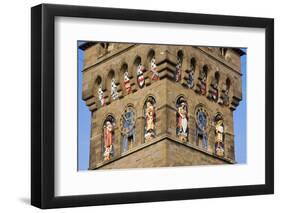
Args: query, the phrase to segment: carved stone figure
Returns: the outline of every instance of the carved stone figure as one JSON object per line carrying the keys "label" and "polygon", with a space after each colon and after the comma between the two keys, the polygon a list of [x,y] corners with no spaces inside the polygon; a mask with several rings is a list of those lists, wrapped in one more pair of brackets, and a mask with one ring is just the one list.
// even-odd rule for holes
{"label": "carved stone figure", "polygon": [[204,108],[201,107],[197,110],[196,115],[197,128],[196,133],[197,131],[196,137],[196,141],[197,145],[199,145],[201,144],[204,149],[207,149],[208,147],[207,128],[207,123],[208,121],[207,114]]}
{"label": "carved stone figure", "polygon": [[206,93],[206,88],[207,74],[207,70],[203,68],[200,72],[199,76],[199,80],[197,84],[198,89],[197,90],[198,93],[202,95],[205,95]]}
{"label": "carved stone figure", "polygon": [[104,146],[104,160],[110,160],[112,155],[113,155],[113,151],[114,135],[114,125],[113,120],[112,118],[105,120],[105,124],[103,128],[103,132]]}
{"label": "carved stone figure", "polygon": [[157,70],[157,67],[155,57],[153,57],[150,62],[150,64],[152,75],[152,80],[155,81],[160,80],[159,74]]}
{"label": "carved stone figure", "polygon": [[177,125],[176,132],[180,139],[185,142],[186,140],[187,142],[188,130],[188,112],[187,105],[186,101],[182,98],[178,98],[180,99],[177,102]]}
{"label": "carved stone figure", "polygon": [[215,147],[215,154],[221,157],[225,156],[224,155],[224,127],[223,120],[219,117],[216,118],[215,131],[216,138]]}
{"label": "carved stone figure", "polygon": [[190,69],[188,71],[187,81],[186,83],[188,88],[193,88],[194,84],[194,77],[196,62],[194,58],[192,58],[190,62]]}
{"label": "carved stone figure", "polygon": [[117,90],[117,86],[115,80],[115,78],[112,78],[111,85],[111,96],[113,100],[114,100],[118,99],[119,96]]}
{"label": "carved stone figure", "polygon": [[222,97],[222,101],[223,105],[228,106],[229,104],[229,90],[227,89],[223,92]]}
{"label": "carved stone figure", "polygon": [[145,104],[145,139],[148,140],[153,138],[154,136],[155,138],[155,114],[156,116],[155,109],[155,102],[153,98],[149,97]]}
{"label": "carved stone figure", "polygon": [[127,108],[125,112],[122,116],[121,121],[121,127],[122,143],[122,147],[123,153],[131,148],[132,148],[133,144],[135,141],[135,132],[136,134],[135,127],[135,114],[132,108],[130,107],[128,108]]}
{"label": "carved stone figure", "polygon": [[101,106],[104,106],[105,103],[104,94],[101,86],[99,86],[98,91],[98,96]]}
{"label": "carved stone figure", "polygon": [[132,93],[131,92],[131,87],[129,75],[127,70],[124,74],[124,86],[127,93],[128,94]]}
{"label": "carved stone figure", "polygon": [[222,91],[221,89],[220,100],[217,102],[222,105],[227,106],[229,105],[229,95],[230,83],[227,81],[223,86]]}
{"label": "carved stone figure", "polygon": [[191,68],[188,73],[187,80],[187,87],[189,88],[193,88],[194,84],[194,68],[192,65]]}
{"label": "carved stone figure", "polygon": [[178,82],[181,80],[181,71],[182,61],[178,56],[177,61],[175,73],[175,81]]}
{"label": "carved stone figure", "polygon": [[208,94],[208,98],[211,100],[216,101],[218,100],[218,79],[215,75],[212,80]]}
{"label": "carved stone figure", "polygon": [[145,83],[145,79],[143,73],[145,70],[144,66],[141,64],[139,64],[137,68],[137,82],[140,88],[144,88],[143,87]]}

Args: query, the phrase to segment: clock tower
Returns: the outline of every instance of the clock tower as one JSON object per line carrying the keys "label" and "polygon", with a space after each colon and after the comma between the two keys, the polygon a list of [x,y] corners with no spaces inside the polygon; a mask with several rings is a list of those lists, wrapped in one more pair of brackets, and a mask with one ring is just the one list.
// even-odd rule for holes
{"label": "clock tower", "polygon": [[245,53],[238,48],[228,48],[170,45],[118,43],[86,42],[78,47],[84,51],[83,87],[83,99],[91,112],[91,128],[89,169],[143,168],[198,165],[235,164],[233,112],[239,104],[242,98],[240,58]]}

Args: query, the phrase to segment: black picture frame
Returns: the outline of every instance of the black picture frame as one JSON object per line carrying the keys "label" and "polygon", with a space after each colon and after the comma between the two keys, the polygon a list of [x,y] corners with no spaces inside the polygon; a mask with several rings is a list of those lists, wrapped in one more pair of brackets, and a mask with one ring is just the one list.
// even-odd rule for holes
{"label": "black picture frame", "polygon": [[[74,6],[46,4],[42,4],[31,8],[31,124],[31,204],[43,209],[52,208],[114,204],[148,202],[175,200],[237,196],[268,194],[274,193],[274,20],[269,18],[264,18],[231,16],[200,14],[141,10],[119,9],[96,7]],[[65,196],[57,197],[54,195],[55,183],[54,157],[55,145],[55,107],[54,62],[55,58],[54,29],[55,17],[68,17],[93,18],[119,20],[127,20],[138,21],[191,24],[259,28],[265,29],[266,38],[265,59],[265,71],[266,75],[265,82],[266,95],[265,100],[266,106],[265,117],[265,184],[258,185],[232,186],[210,188],[188,189],[121,193]]]}

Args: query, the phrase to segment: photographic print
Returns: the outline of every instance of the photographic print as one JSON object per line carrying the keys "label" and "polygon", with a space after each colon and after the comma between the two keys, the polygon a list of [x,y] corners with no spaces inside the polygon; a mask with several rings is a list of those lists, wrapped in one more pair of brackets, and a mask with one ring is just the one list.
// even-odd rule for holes
{"label": "photographic print", "polygon": [[246,55],[247,49],[235,47],[191,46],[183,45],[130,43],[83,41],[77,41],[78,65],[78,170],[115,169],[190,166],[215,165],[230,165],[246,163],[246,149],[247,145],[246,136]]}
{"label": "photographic print", "polygon": [[274,193],[274,19],[268,18],[187,13],[168,11],[155,11],[64,5],[40,4],[31,9],[31,157],[31,204],[40,208],[54,208],[148,202],[270,194]]}

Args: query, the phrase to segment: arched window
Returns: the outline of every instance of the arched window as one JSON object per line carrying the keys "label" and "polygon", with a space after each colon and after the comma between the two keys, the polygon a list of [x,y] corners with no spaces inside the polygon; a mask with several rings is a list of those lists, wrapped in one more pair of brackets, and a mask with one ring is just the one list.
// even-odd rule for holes
{"label": "arched window", "polygon": [[183,59],[183,53],[180,49],[180,51],[178,51],[177,56],[177,62],[175,72],[174,78],[176,82],[179,82],[181,79],[181,71]]}
{"label": "arched window", "polygon": [[128,107],[127,107],[122,115],[121,122],[121,128],[122,146],[122,151],[124,152],[130,149],[134,146],[136,134],[135,123],[135,109],[134,111],[133,107],[130,106]]}
{"label": "arched window", "polygon": [[116,76],[115,77],[115,72],[112,70],[110,70],[109,74],[108,72],[107,84],[107,88],[109,88],[111,96],[111,99],[114,100],[118,99],[119,95],[117,90],[118,90],[115,78]]}
{"label": "arched window", "polygon": [[154,81],[160,80],[159,74],[157,68],[155,56],[155,54],[154,50],[150,50],[148,54],[149,67],[152,74],[151,80],[152,79]]}
{"label": "arched window", "polygon": [[196,89],[197,93],[198,93],[202,95],[205,95],[206,93],[206,86],[208,71],[208,66],[206,65],[204,65],[202,69],[200,71],[198,80],[199,80],[197,84],[197,91]]}
{"label": "arched window", "polygon": [[188,124],[188,106],[186,101],[183,97],[179,97],[176,102],[177,113],[176,114],[176,119],[177,125],[176,130],[176,134],[180,139],[180,140],[184,142],[188,141],[188,135],[189,131]]}
{"label": "arched window", "polygon": [[145,68],[142,64],[141,59],[138,55],[138,58],[137,56],[134,62],[135,70],[136,68],[137,80],[138,86],[141,88],[143,88],[145,84],[145,79],[143,73],[145,72]]}
{"label": "arched window", "polygon": [[132,90],[131,87],[131,86],[128,70],[128,66],[127,64],[123,64],[121,68],[121,73],[123,78],[124,88],[127,94],[130,94]]}
{"label": "arched window", "polygon": [[215,116],[214,120],[215,124],[215,154],[221,157],[223,157],[225,152],[224,145],[225,135],[223,119],[222,115],[219,113]]}
{"label": "arched window", "polygon": [[192,58],[190,61],[190,69],[188,70],[187,85],[188,88],[193,88],[194,84],[194,75],[196,67],[196,62],[195,58]]}
{"label": "arched window", "polygon": [[151,96],[149,96],[146,100],[144,106],[144,112],[145,124],[144,133],[145,141],[149,141],[150,140],[156,136],[156,103],[155,99]]}
{"label": "arched window", "polygon": [[206,111],[205,108],[201,107],[199,107],[196,111],[196,127],[197,125],[196,132],[196,145],[199,146],[200,146],[205,149],[208,149],[208,139],[207,134],[208,120],[208,116]]}
{"label": "arched window", "polygon": [[104,106],[105,105],[105,101],[104,94],[102,87],[102,80],[100,76],[98,76],[95,81],[94,84],[94,90],[96,91],[94,91],[98,99],[99,103],[100,106]]}
{"label": "arched window", "polygon": [[115,124],[116,124],[115,120],[113,116],[109,115],[106,119],[103,124],[103,134],[102,138],[103,144],[102,142],[103,148],[102,146],[104,160],[110,160],[114,155],[114,151],[115,133]]}
{"label": "arched window", "polygon": [[217,71],[213,77],[212,80],[209,90],[208,94],[208,98],[211,100],[216,101],[218,100],[218,88],[220,75],[218,71]]}

